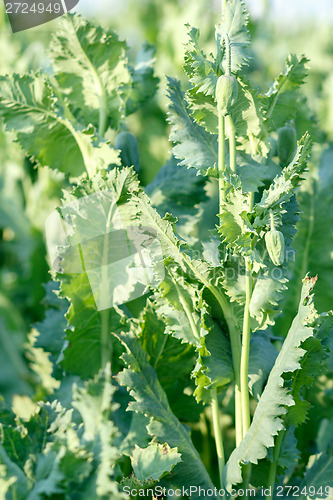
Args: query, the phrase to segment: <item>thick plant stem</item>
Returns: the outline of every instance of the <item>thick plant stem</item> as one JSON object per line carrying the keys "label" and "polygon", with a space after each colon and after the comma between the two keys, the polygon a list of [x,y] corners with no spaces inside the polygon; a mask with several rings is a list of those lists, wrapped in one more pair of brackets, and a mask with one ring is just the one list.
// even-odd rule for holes
{"label": "thick plant stem", "polygon": [[233,364],[235,380],[235,437],[236,447],[239,445],[243,438],[243,430],[242,409],[241,386],[240,374],[241,358],[241,346],[239,333],[233,328],[230,332],[231,349],[232,353]]}
{"label": "thick plant stem", "polygon": [[250,425],[250,411],[248,383],[248,368],[249,362],[250,340],[250,304],[252,293],[252,272],[250,266],[250,262],[248,258],[246,258],[245,263],[246,267],[245,286],[246,299],[244,311],[241,359],[241,389],[242,409],[243,437],[244,437]]}
{"label": "thick plant stem", "polygon": [[218,400],[217,393],[216,389],[212,389],[212,411],[214,434],[215,438],[216,448],[218,459],[219,475],[220,483],[220,487],[223,488],[223,472],[225,464],[224,450],[223,443],[223,439],[221,429],[219,422],[219,417]]}
{"label": "thick plant stem", "polygon": [[226,75],[229,76],[231,75],[231,53],[230,40],[228,34],[224,34],[224,39],[226,50]]}
{"label": "thick plant stem", "polygon": [[[113,352],[112,338],[110,334],[109,327],[110,311],[109,309],[101,310],[101,365],[103,369],[109,361],[111,364],[111,373],[112,371],[112,350]],[[109,294],[109,286],[108,282],[109,278],[107,270],[110,232],[111,222],[113,211],[110,207],[106,224],[106,232],[104,236],[103,248],[102,265],[102,272],[100,286],[100,293],[102,297],[106,294]]]}
{"label": "thick plant stem", "polygon": [[[230,328],[230,325],[234,323],[231,317],[229,323],[226,317],[229,327],[233,362],[235,377],[235,404],[236,426],[236,445],[238,445],[242,439],[242,411],[241,400],[240,377],[240,357],[241,349],[239,333],[237,332],[235,328]],[[223,204],[226,200],[226,189],[225,182],[222,176],[224,175],[226,169],[225,154],[225,117],[220,113],[218,114],[219,120],[218,158],[219,184],[219,213],[222,213],[223,208]],[[225,315],[225,308],[222,307],[223,314]]]}
{"label": "thick plant stem", "polygon": [[105,368],[106,364],[111,361],[112,357],[112,339],[109,330],[109,320],[110,310],[106,309],[101,312],[101,364],[102,368]]}
{"label": "thick plant stem", "polygon": [[218,134],[219,132],[218,139],[218,160],[219,182],[219,213],[223,212],[222,211],[223,203],[226,199],[226,191],[225,182],[223,178],[224,173],[226,168],[225,161],[225,121],[224,116],[220,113],[218,113],[218,121],[219,127]]}
{"label": "thick plant stem", "polygon": [[254,198],[255,194],[254,192],[250,192],[249,195],[249,212],[252,212],[254,205]]}
{"label": "thick plant stem", "polygon": [[233,121],[231,115],[227,115],[226,118],[229,130],[229,143],[230,165],[230,171],[234,173],[236,173],[236,138],[234,122]]}
{"label": "thick plant stem", "polygon": [[271,491],[271,495],[267,496],[267,500],[273,500],[274,494],[274,487],[276,478],[276,474],[278,462],[278,460],[280,453],[285,433],[285,432],[286,431],[282,430],[276,439],[273,458],[273,462],[271,464],[269,472],[268,483],[268,487]]}

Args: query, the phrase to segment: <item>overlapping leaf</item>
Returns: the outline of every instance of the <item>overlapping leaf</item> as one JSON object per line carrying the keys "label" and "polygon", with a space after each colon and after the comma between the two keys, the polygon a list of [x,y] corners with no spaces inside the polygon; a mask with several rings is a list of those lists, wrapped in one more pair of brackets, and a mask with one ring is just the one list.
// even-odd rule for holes
{"label": "overlapping leaf", "polygon": [[86,129],[82,126],[69,119],[65,108],[54,96],[53,89],[41,73],[36,74],[1,76],[0,81],[0,113],[4,119],[7,130],[14,130],[17,134],[18,141],[26,153],[37,160],[42,165],[57,169],[73,177],[79,176],[86,171],[92,173],[102,168],[106,168],[111,164],[119,163],[118,154],[107,142],[102,142],[95,137],[93,128]]}
{"label": "overlapping leaf", "polygon": [[313,329],[307,325],[313,313],[313,298],[311,292],[316,279],[305,278],[303,286],[302,295],[297,316],[295,318],[273,368],[270,373],[268,381],[254,414],[252,423],[242,442],[232,453],[226,466],[224,475],[226,486],[229,490],[232,485],[242,482],[241,463],[256,463],[267,456],[267,449],[274,446],[274,438],[284,427],[281,417],[287,413],[287,408],[295,404],[293,397],[284,385],[283,374],[295,372],[300,366],[300,362],[305,352],[301,347],[302,342],[313,336]]}
{"label": "overlapping leaf", "polygon": [[250,42],[249,35],[247,28],[248,18],[248,14],[245,3],[241,0],[228,0],[225,5],[221,21],[216,26],[216,32],[215,34],[218,44],[221,44],[221,65],[225,73],[228,66],[225,57],[226,53],[225,48],[224,35],[228,35],[230,43],[231,53],[231,71],[234,72],[238,71],[242,66],[248,62],[249,57],[246,50]]}
{"label": "overlapping leaf", "polygon": [[[123,356],[124,360],[128,367],[117,376],[120,383],[128,388],[134,400],[128,408],[132,411],[143,413],[151,418],[148,429],[150,434],[157,437],[160,442],[167,442],[170,447],[177,447],[183,461],[176,465],[171,474],[170,479],[173,485],[183,486],[196,485],[205,488],[214,488],[208,474],[201,461],[191,441],[189,432],[174,415],[170,409],[166,395],[159,383],[155,371],[148,362],[147,354],[143,350],[138,340],[130,334],[120,334],[119,337],[127,351]],[[197,499],[197,494],[192,496]]]}
{"label": "overlapping leaf", "polygon": [[308,60],[305,56],[299,56],[292,54],[287,57],[285,72],[280,74],[265,97],[264,102],[265,117],[267,122],[267,125],[270,130],[275,130],[285,125],[290,119],[294,117],[296,113],[300,95],[299,88],[303,84],[308,72],[307,66]]}
{"label": "overlapping leaf", "polygon": [[173,78],[169,78],[169,98],[171,102],[169,109],[169,120],[172,126],[170,136],[170,141],[174,143],[173,154],[181,161],[181,165],[185,165],[189,167],[194,167],[200,170],[206,170],[213,167],[217,159],[217,137],[206,132],[204,128],[197,124],[190,115],[187,103],[185,99],[184,94],[181,90],[179,81]]}
{"label": "overlapping leaf", "polygon": [[98,26],[94,25],[78,15],[68,14],[62,17],[60,28],[50,47],[50,53],[55,72],[55,76],[60,88],[70,103],[71,109],[78,120],[86,124],[92,123],[96,127],[104,127],[110,125],[115,129],[125,115],[125,102],[123,96],[126,87],[130,82],[130,77],[125,56],[127,47],[125,42],[119,40],[117,34],[111,30],[107,31]]}

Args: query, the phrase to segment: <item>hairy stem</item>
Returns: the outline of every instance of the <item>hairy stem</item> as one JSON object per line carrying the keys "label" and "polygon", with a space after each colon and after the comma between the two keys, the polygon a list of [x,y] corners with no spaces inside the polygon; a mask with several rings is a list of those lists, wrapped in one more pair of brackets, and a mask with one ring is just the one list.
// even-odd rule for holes
{"label": "hairy stem", "polygon": [[[228,315],[225,305],[221,303],[218,297],[216,297],[220,304],[224,315],[229,327],[231,345],[235,379],[235,404],[236,426],[236,445],[238,445],[242,438],[242,410],[241,401],[240,378],[240,355],[241,351],[240,338],[239,334],[233,326],[234,324],[233,318],[227,319],[226,314]],[[219,120],[218,159],[219,183],[219,213],[222,213],[223,204],[226,200],[226,189],[225,182],[222,176],[223,176],[226,169],[225,156],[225,118],[220,112],[218,115]]]}
{"label": "hairy stem", "polygon": [[228,34],[224,34],[224,39],[226,51],[226,75],[229,76],[231,75],[231,51],[230,40]]}
{"label": "hairy stem", "polygon": [[219,413],[217,392],[216,389],[212,389],[212,412],[214,433],[217,453],[218,459],[219,475],[220,483],[220,488],[223,488],[223,472],[225,464],[224,450],[223,443],[223,439],[221,429],[219,422]]}
{"label": "hairy stem", "polygon": [[276,439],[274,450],[273,461],[271,464],[269,472],[268,481],[268,486],[271,490],[271,495],[267,496],[267,500],[272,500],[274,496],[274,487],[276,478],[276,474],[278,462],[278,460],[280,453],[285,433],[285,432],[286,431],[282,430]]}
{"label": "hairy stem", "polygon": [[223,178],[224,173],[226,168],[225,161],[225,120],[223,115],[219,111],[218,116],[219,131],[218,144],[218,160],[219,182],[219,213],[222,213],[223,203],[226,199],[226,189],[225,182]]}
{"label": "hairy stem", "polygon": [[234,123],[232,118],[230,114],[226,116],[226,118],[229,130],[229,143],[230,165],[230,171],[234,173],[236,173],[236,135]]}
{"label": "hairy stem", "polygon": [[241,389],[242,409],[243,437],[244,437],[250,425],[250,411],[248,383],[248,368],[249,362],[250,340],[250,304],[252,293],[252,272],[250,266],[250,262],[247,257],[245,260],[246,269],[245,284],[246,301],[245,303],[243,324],[241,362]]}

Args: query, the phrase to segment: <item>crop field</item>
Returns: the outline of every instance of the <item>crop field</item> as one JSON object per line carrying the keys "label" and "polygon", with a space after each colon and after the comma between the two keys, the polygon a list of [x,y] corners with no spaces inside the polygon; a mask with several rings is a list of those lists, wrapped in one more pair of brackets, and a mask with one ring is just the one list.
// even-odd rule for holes
{"label": "crop field", "polygon": [[[0,5],[0,500],[139,500],[206,499],[223,500],[247,498],[320,500],[333,498],[333,28],[329,19],[305,20],[293,29],[274,13],[271,1],[262,2],[261,16],[251,16],[246,0],[147,0],[140,2],[129,0],[118,13],[106,12],[103,20],[71,11],[62,15],[63,2],[34,2]],[[18,10],[29,9],[29,18]]]}

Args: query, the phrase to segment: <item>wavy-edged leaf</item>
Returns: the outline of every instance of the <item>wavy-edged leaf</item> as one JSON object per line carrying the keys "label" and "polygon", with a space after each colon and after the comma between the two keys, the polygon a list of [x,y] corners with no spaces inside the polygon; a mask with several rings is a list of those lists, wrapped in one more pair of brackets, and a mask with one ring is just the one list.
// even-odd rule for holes
{"label": "wavy-edged leaf", "polygon": [[[307,469],[304,479],[300,486],[300,489],[309,492],[303,497],[309,500],[323,498],[332,499],[333,479],[333,449],[332,442],[330,442],[325,451],[316,455],[310,457],[309,463]],[[309,489],[310,487],[314,488]]]}
{"label": "wavy-edged leaf", "polygon": [[284,324],[294,313],[297,301],[300,295],[300,288],[298,284],[299,277],[307,272],[318,276],[315,299],[316,307],[319,311],[324,311],[332,308],[333,298],[332,282],[333,278],[333,257],[332,253],[333,243],[333,213],[331,209],[333,202],[333,183],[332,166],[333,153],[332,149],[327,149],[322,156],[319,168],[319,179],[309,178],[303,185],[297,195],[302,215],[297,224],[297,232],[292,247],[295,253],[290,264],[291,279],[284,300],[284,306],[285,316],[278,319],[278,327],[283,328]]}
{"label": "wavy-edged leaf", "polygon": [[[286,167],[282,171],[280,175],[276,176],[269,188],[263,192],[261,200],[255,207],[256,219],[253,226],[259,226],[263,223],[262,218],[265,217],[265,225],[269,226],[269,211],[274,211],[282,205],[290,200],[292,196],[294,188],[299,184],[302,175],[305,171],[307,167],[307,162],[311,149],[311,141],[307,133],[298,143],[297,152],[292,162]],[[280,208],[277,212],[277,216],[280,217]]]}
{"label": "wavy-edged leaf", "polygon": [[171,102],[169,108],[169,115],[168,119],[172,126],[170,136],[170,141],[174,143],[173,152],[174,156],[181,161],[180,165],[185,165],[189,167],[194,167],[200,170],[206,170],[213,167],[217,160],[217,137],[206,132],[204,128],[197,124],[190,115],[188,105],[185,99],[184,94],[181,90],[180,83],[177,79],[168,77],[168,81],[169,87],[168,96]]}
{"label": "wavy-edged leaf", "polygon": [[78,120],[86,124],[92,123],[96,127],[103,128],[107,124],[116,129],[120,122],[125,116],[125,102],[123,94],[130,81],[130,75],[127,68],[126,49],[126,42],[119,40],[116,33],[95,25],[78,15],[68,14],[61,18],[60,27],[50,46],[50,54],[55,72],[55,77],[60,88],[68,100],[72,111]]}
{"label": "wavy-edged leaf", "polygon": [[198,296],[198,288],[188,283],[181,276],[177,276],[170,268],[168,272],[163,281],[159,286],[160,292],[155,295],[155,305],[157,314],[162,317],[166,325],[166,333],[172,335],[183,342],[196,346],[200,346],[200,315],[197,308]]}
{"label": "wavy-edged leaf", "polygon": [[159,382],[167,395],[170,406],[173,412],[180,420],[188,422],[195,422],[199,420],[202,406],[197,404],[192,394],[187,393],[189,388],[192,393],[191,373],[195,362],[194,348],[190,344],[182,343],[180,340],[166,333],[167,328],[164,320],[158,315],[153,304],[148,301],[147,305],[139,319],[139,325],[135,332],[136,336],[140,337],[140,342],[143,348],[149,357],[149,361],[156,371]]}
{"label": "wavy-edged leaf", "polygon": [[[189,431],[179,421],[171,411],[166,395],[158,381],[155,370],[149,365],[147,355],[143,350],[138,340],[129,333],[118,336],[127,351],[122,357],[128,367],[121,372],[117,377],[120,383],[128,388],[134,400],[129,406],[129,410],[143,413],[152,418],[148,427],[149,433],[163,443],[167,442],[170,447],[177,447],[182,457],[182,462],[176,465],[170,476],[170,481],[174,484],[185,486],[194,485],[204,488],[214,488],[208,474],[199,457],[191,441]],[[198,497],[193,494],[193,498]]]}
{"label": "wavy-edged leaf", "polygon": [[308,412],[311,407],[311,403],[307,401],[305,389],[313,386],[316,379],[325,373],[326,369],[325,361],[328,357],[328,351],[325,343],[326,339],[333,335],[333,312],[322,314],[313,320],[313,335],[304,342],[303,341],[302,347],[306,352],[300,364],[300,368],[293,376],[291,383],[292,394],[295,402],[294,406],[290,408],[286,419],[289,425],[297,426],[306,421]]}
{"label": "wavy-edged leaf", "polygon": [[247,64],[249,57],[246,50],[250,42],[249,33],[247,29],[248,18],[248,14],[245,3],[241,0],[228,0],[225,5],[221,21],[216,26],[216,30],[215,34],[218,44],[221,44],[221,65],[225,73],[227,69],[225,42],[224,44],[223,35],[228,35],[230,41],[231,55],[231,71],[234,72],[238,71],[244,64]]}
{"label": "wavy-edged leaf", "polygon": [[206,334],[201,336],[201,345],[198,350],[198,356],[196,365],[194,369],[193,374],[196,380],[196,386],[195,394],[197,401],[211,402],[212,389],[220,389],[224,387],[232,381],[234,376],[230,342],[225,335],[219,326],[211,318],[209,313],[202,312],[202,328]]}
{"label": "wavy-edged leaf", "polygon": [[290,391],[284,385],[283,374],[296,372],[300,367],[300,362],[305,352],[301,345],[306,339],[313,336],[313,328],[307,325],[313,313],[313,298],[311,291],[315,283],[315,278],[305,278],[298,313],[294,320],[269,376],[268,381],[255,411],[252,423],[240,445],[233,451],[229,459],[224,471],[225,484],[228,490],[234,485],[242,481],[241,463],[250,463],[257,464],[259,460],[266,457],[268,448],[274,446],[274,437],[285,428],[281,417],[287,413],[288,407],[292,407],[295,403]]}
{"label": "wavy-edged leaf", "polygon": [[[230,113],[234,124],[236,133],[238,150],[251,155],[255,155],[260,154],[267,157],[268,151],[268,147],[265,141],[265,127],[262,109],[262,100],[258,93],[252,86],[248,80],[238,77],[238,98]],[[218,116],[217,107],[214,96],[198,93],[194,87],[188,91],[186,96],[189,104],[189,112],[197,124],[201,126],[208,132],[212,134],[217,134],[218,128]],[[226,136],[230,133],[228,121],[226,119]]]}
{"label": "wavy-edged leaf", "polygon": [[92,173],[102,168],[106,169],[111,164],[119,164],[118,153],[107,142],[103,142],[95,137],[93,128],[84,129],[84,127],[68,119],[66,111],[57,100],[53,93],[53,89],[41,73],[21,75],[16,74],[0,77],[0,115],[4,118],[6,129],[16,131],[18,141],[26,153],[38,161],[41,166],[49,166],[72,176],[79,176],[86,171]]}
{"label": "wavy-edged leaf", "polygon": [[157,481],[162,477],[167,474],[173,469],[175,465],[181,461],[181,455],[177,452],[177,448],[170,448],[167,443],[162,444],[156,443],[152,443],[146,448],[141,448],[136,446],[131,459],[133,470],[135,475],[140,481],[144,482],[150,479]]}
{"label": "wavy-edged leaf", "polygon": [[258,401],[262,393],[264,385],[274,365],[278,352],[273,345],[267,333],[259,331],[254,334],[252,334],[250,346],[249,363],[248,375],[249,379],[249,389],[254,398]]}
{"label": "wavy-edged leaf", "polygon": [[207,95],[214,96],[215,94],[215,89],[218,77],[216,70],[216,63],[207,58],[207,57],[199,45],[200,32],[199,29],[187,25],[189,39],[185,45],[185,57],[184,68],[192,85],[196,92],[203,93]]}
{"label": "wavy-edged leaf", "polygon": [[292,54],[287,57],[285,72],[280,74],[263,100],[265,113],[265,117],[269,130],[275,130],[283,126],[291,119],[295,117],[299,101],[299,88],[303,83],[308,73],[307,64],[310,61],[304,56],[299,56]]}

